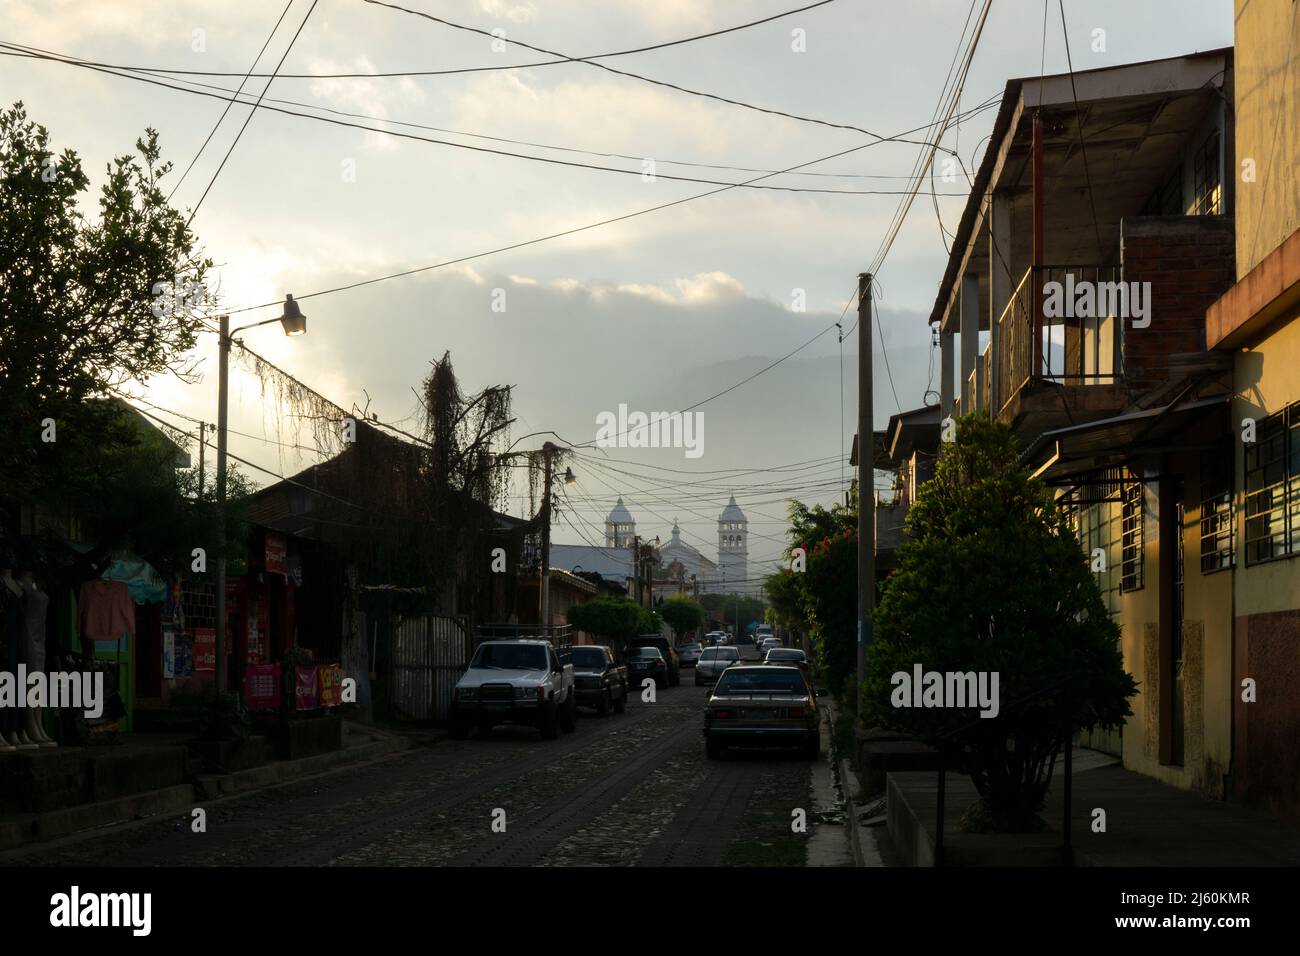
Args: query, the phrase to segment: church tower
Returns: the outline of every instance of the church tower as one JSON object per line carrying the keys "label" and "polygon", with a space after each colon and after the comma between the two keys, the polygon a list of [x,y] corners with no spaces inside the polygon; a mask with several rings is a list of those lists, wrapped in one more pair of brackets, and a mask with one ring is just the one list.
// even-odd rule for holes
{"label": "church tower", "polygon": [[619,497],[615,506],[606,518],[605,527],[605,547],[623,549],[632,547],[635,534],[635,523],[633,517],[624,504],[623,499]]}
{"label": "church tower", "polygon": [[728,505],[722,511],[718,520],[718,587],[723,593],[748,594],[747,569],[747,518],[739,507],[733,494]]}

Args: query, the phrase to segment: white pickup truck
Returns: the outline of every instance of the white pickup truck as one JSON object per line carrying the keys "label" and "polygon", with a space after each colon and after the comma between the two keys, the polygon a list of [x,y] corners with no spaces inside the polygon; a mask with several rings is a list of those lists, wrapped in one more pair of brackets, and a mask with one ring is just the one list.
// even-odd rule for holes
{"label": "white pickup truck", "polygon": [[496,723],[524,724],[538,727],[543,739],[554,739],[560,730],[571,733],[576,727],[576,702],[573,666],[560,660],[549,641],[538,639],[487,640],[478,646],[465,673],[456,685],[450,721],[450,731],[453,738],[464,739],[474,726],[485,737]]}

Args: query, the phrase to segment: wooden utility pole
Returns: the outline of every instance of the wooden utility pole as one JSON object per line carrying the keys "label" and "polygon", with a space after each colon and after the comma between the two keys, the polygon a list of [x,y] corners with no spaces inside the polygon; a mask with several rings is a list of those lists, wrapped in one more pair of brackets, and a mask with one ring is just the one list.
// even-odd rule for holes
{"label": "wooden utility pole", "polygon": [[544,630],[549,627],[549,592],[550,534],[552,491],[552,456],[557,447],[552,442],[545,442],[542,449],[544,464],[544,476],[542,516],[542,534],[539,587],[540,596],[539,621]]}
{"label": "wooden utility pole", "polygon": [[857,547],[858,569],[858,626],[856,656],[857,688],[854,697],[854,713],[861,713],[861,688],[866,679],[866,657],[871,638],[871,615],[875,605],[874,560],[875,517],[874,512],[874,437],[873,414],[871,274],[859,274],[858,364],[858,437],[858,538]]}

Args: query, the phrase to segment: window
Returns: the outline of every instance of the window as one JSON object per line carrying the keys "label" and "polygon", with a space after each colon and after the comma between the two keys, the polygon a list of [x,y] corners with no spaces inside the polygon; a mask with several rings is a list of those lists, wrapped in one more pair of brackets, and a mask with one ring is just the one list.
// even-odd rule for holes
{"label": "window", "polygon": [[1200,514],[1200,568],[1203,575],[1235,566],[1234,525],[1232,510],[1232,482],[1230,473],[1215,461],[1223,461],[1221,456],[1208,455],[1202,456],[1201,471],[1202,476]]}
{"label": "window", "polygon": [[1193,158],[1193,190],[1192,203],[1189,211],[1190,215],[1219,215],[1222,211],[1222,191],[1220,169],[1220,136],[1217,130],[1209,136]]}
{"label": "window", "polygon": [[1258,423],[1255,442],[1245,445],[1245,506],[1246,510],[1245,547],[1247,565],[1300,554],[1300,402]]}
{"label": "window", "polygon": [[1124,484],[1121,492],[1122,504],[1121,514],[1122,562],[1121,592],[1140,590],[1144,587],[1144,485],[1139,481],[1129,481]]}
{"label": "window", "polygon": [[[1122,612],[1121,591],[1122,568],[1120,505],[1126,471],[1121,468],[1112,468],[1091,474],[1062,498],[1061,503],[1066,510],[1094,575],[1109,613],[1114,617]],[[1098,549],[1101,553],[1100,566],[1096,559]]]}

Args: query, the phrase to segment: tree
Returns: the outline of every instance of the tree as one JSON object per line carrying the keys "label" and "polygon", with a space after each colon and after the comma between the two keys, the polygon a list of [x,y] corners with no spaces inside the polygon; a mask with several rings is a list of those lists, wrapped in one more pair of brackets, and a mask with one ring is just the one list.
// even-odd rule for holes
{"label": "tree", "polygon": [[69,477],[85,471],[85,455],[112,433],[113,411],[85,400],[168,371],[192,380],[194,368],[186,363],[203,320],[195,307],[207,298],[202,286],[211,262],[195,255],[196,240],[181,214],[168,205],[159,184],[172,165],[161,161],[157,135],[151,128],[135,143],[135,154],[117,157],[109,167],[93,221],[78,207],[90,183],[74,150],[54,154],[47,129],[29,120],[21,102],[0,113],[0,333],[0,449],[1,529],[15,520],[16,504],[67,484]]}
{"label": "tree", "polygon": [[672,629],[678,640],[688,631],[698,628],[704,622],[706,613],[702,604],[680,594],[667,599],[658,607],[657,612]]}
{"label": "tree", "polygon": [[[934,478],[921,488],[907,518],[908,537],[873,618],[873,635],[863,701],[865,711],[879,724],[909,733],[954,755],[981,795],[963,822],[969,828],[1015,831],[1036,828],[1057,755],[1077,730],[1119,726],[1130,713],[1128,702],[1137,685],[1123,669],[1118,627],[1110,617],[1082,549],[1049,490],[1019,466],[1014,435],[1005,425],[970,416],[959,420],[955,442],[946,445]],[[918,663],[924,672],[998,674],[998,714],[982,718],[977,707],[906,707],[895,674],[912,675]]]}
{"label": "tree", "polygon": [[602,638],[621,654],[625,650],[627,641],[640,634],[661,632],[660,620],[654,612],[627,598],[601,597],[588,602],[571,606],[566,613],[567,622],[577,629]]}

